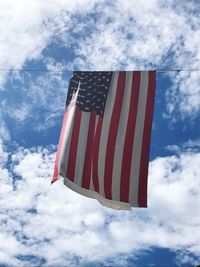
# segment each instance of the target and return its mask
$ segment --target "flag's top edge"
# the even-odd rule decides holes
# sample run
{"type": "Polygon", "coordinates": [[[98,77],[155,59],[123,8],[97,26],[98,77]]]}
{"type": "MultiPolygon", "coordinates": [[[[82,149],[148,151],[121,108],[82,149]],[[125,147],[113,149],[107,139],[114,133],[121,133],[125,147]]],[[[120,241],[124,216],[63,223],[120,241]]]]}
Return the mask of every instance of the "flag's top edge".
{"type": "Polygon", "coordinates": [[[81,74],[88,73],[126,73],[141,72],[158,72],[160,71],[152,70],[114,70],[116,71],[109,70],[105,71],[107,70],[74,70],[76,71],[72,71],[72,73],[83,73],[81,74]]]}

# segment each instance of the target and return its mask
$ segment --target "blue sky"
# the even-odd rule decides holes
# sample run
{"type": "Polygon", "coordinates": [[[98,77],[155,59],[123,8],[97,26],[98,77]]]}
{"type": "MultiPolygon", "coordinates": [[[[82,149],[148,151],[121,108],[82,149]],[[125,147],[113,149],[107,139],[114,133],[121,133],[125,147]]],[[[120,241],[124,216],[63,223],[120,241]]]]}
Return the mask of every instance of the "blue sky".
{"type": "Polygon", "coordinates": [[[0,211],[0,266],[89,266],[193,266],[200,262],[199,228],[200,224],[200,88],[200,71],[157,73],[157,87],[152,134],[149,172],[148,199],[149,205],[148,209],[135,209],[131,212],[115,211],[103,207],[95,201],[79,195],[68,189],[59,181],[52,186],[50,184],[55,156],[63,115],[68,84],[72,70],[111,70],[188,69],[200,68],[200,20],[199,15],[200,5],[198,1],[117,0],[113,1],[80,0],[68,1],[58,0],[52,1],[0,0],[0,69],[46,69],[51,71],[16,72],[0,71],[0,211]]]}

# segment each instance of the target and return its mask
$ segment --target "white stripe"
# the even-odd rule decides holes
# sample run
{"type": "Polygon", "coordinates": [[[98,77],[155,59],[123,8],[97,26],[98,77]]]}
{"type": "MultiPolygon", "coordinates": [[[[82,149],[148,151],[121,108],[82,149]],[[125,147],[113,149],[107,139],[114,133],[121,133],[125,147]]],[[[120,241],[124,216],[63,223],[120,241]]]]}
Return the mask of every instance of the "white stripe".
{"type": "MultiPolygon", "coordinates": [[[[92,174],[91,173],[90,185],[89,190],[94,191],[95,191],[93,180],[92,174]]],[[[96,115],[95,120],[95,124],[94,133],[96,133],[97,125],[98,123],[99,115],[96,115]]],[[[93,163],[92,161],[92,165],[93,167],[93,163]]]]}
{"type": "Polygon", "coordinates": [[[102,134],[100,138],[99,154],[98,167],[99,188],[99,191],[102,196],[105,196],[104,187],[104,182],[105,162],[106,154],[107,142],[110,126],[110,122],[114,105],[115,101],[116,94],[118,81],[119,76],[119,72],[113,72],[111,83],[108,94],[107,98],[106,103],[103,120],[102,129],[102,134]]]}
{"type": "Polygon", "coordinates": [[[142,145],[143,132],[144,128],[145,116],[147,97],[148,92],[148,88],[149,72],[147,71],[142,71],[141,74],[140,88],[139,95],[137,114],[136,122],[134,139],[132,157],[131,169],[130,184],[129,197],[129,201],[131,205],[137,207],[138,205],[138,190],[139,180],[140,164],[142,145]]]}
{"type": "Polygon", "coordinates": [[[67,118],[65,130],[63,140],[61,149],[60,158],[58,166],[58,172],[62,177],[66,177],[67,168],[67,164],[68,160],[70,146],[71,140],[72,132],[74,121],[76,106],[74,106],[72,107],[66,111],[64,111],[68,113],[67,118]]]}
{"type": "Polygon", "coordinates": [[[124,144],[127,126],[128,120],[128,116],[129,112],[131,95],[132,89],[132,78],[133,72],[128,71],[130,72],[126,72],[126,79],[124,93],[121,111],[120,116],[119,124],[115,149],[114,160],[113,168],[112,185],[112,199],[118,201],[120,201],[120,191],[121,175],[121,171],[123,154],[124,144]]]}
{"type": "Polygon", "coordinates": [[[90,120],[91,112],[86,112],[82,111],[80,126],[79,137],[78,142],[76,159],[75,172],[74,183],[75,183],[80,186],[82,186],[82,177],[85,159],[86,148],[87,144],[88,135],[89,125],[90,120]]]}

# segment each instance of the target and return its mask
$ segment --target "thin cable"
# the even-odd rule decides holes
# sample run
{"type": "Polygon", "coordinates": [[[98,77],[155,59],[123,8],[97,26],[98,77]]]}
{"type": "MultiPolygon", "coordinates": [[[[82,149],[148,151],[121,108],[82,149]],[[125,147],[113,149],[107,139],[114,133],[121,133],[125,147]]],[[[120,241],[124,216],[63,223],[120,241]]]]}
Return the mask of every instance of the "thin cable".
{"type": "Polygon", "coordinates": [[[4,68],[0,68],[0,71],[10,71],[25,72],[72,72],[69,70],[56,70],[40,69],[12,69],[4,68]]]}
{"type": "Polygon", "coordinates": [[[200,69],[159,69],[155,71],[158,72],[189,72],[196,71],[200,71],[200,69]]]}
{"type": "MultiPolygon", "coordinates": [[[[40,69],[14,69],[4,68],[0,68],[0,71],[9,71],[26,72],[51,72],[66,73],[73,72],[73,70],[56,70],[40,69]]],[[[200,68],[196,69],[157,69],[156,72],[164,73],[165,72],[185,72],[200,71],[200,68]]]]}

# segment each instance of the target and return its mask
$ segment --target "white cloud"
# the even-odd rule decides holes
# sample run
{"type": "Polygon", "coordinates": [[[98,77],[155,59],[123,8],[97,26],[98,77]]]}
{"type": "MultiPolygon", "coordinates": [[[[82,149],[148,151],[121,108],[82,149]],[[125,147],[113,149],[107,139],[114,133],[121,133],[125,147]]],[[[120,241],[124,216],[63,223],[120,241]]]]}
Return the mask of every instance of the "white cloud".
{"type": "MultiPolygon", "coordinates": [[[[38,75],[35,77],[30,76],[27,74],[23,74],[17,77],[13,77],[13,81],[10,81],[12,87],[12,99],[9,93],[3,95],[4,99],[0,105],[0,115],[5,116],[12,118],[12,122],[18,129],[24,127],[24,125],[28,125],[29,128],[35,131],[47,130],[50,127],[54,126],[57,122],[58,117],[63,116],[64,111],[67,89],[67,81],[62,77],[62,73],[58,72],[49,72],[42,75],[38,75]],[[18,85],[14,84],[17,83],[18,85]]],[[[2,129],[3,123],[1,127],[2,129]]]]}
{"type": "Polygon", "coordinates": [[[4,121],[3,117],[1,113],[1,110],[0,113],[0,118],[1,122],[0,129],[0,138],[2,138],[4,140],[10,140],[10,133],[7,127],[5,122],[4,121]]]}
{"type": "MultiPolygon", "coordinates": [[[[30,150],[21,148],[11,156],[10,169],[6,170],[4,166],[1,167],[1,188],[0,195],[1,223],[0,263],[15,264],[20,262],[20,266],[25,266],[27,262],[15,257],[21,255],[24,259],[26,255],[32,255],[36,261],[35,266],[42,259],[49,265],[75,264],[77,256],[81,262],[96,261],[106,262],[110,260],[113,264],[119,260],[125,266],[125,259],[132,254],[137,255],[142,251],[154,247],[168,248],[175,251],[181,251],[185,255],[182,260],[186,261],[188,254],[193,252],[196,256],[200,256],[199,238],[200,196],[199,176],[200,154],[196,152],[182,152],[176,156],[158,158],[151,162],[149,177],[149,209],[134,209],[133,212],[113,211],[102,207],[95,200],[91,200],[79,195],[63,186],[61,180],[50,187],[50,182],[55,154],[46,149],[34,147],[30,150]],[[4,239],[12,243],[12,249],[8,248],[4,239]],[[119,255],[125,255],[122,260],[119,255]]],[[[190,262],[193,260],[188,258],[190,262]]]]}
{"type": "MultiPolygon", "coordinates": [[[[78,44],[74,39],[76,57],[73,64],[76,68],[105,70],[128,69],[147,69],[151,68],[162,69],[192,69],[199,68],[200,58],[200,51],[199,47],[200,37],[199,31],[200,21],[197,11],[200,7],[198,2],[187,3],[181,4],[181,1],[163,1],[123,1],[118,0],[109,5],[99,4],[96,10],[96,19],[92,16],[88,18],[82,17],[75,20],[76,24],[81,24],[79,32],[78,44]]],[[[167,90],[167,111],[171,118],[173,114],[175,119],[190,116],[197,117],[200,111],[200,100],[199,71],[195,72],[184,72],[177,75],[175,73],[169,75],[172,82],[171,90],[167,90]],[[172,112],[177,111],[176,117],[172,112]]],[[[77,28],[71,32],[77,32],[77,28]]]]}
{"type": "MultiPolygon", "coordinates": [[[[195,15],[188,12],[180,13],[179,10],[181,6],[180,1],[176,8],[170,4],[166,5],[161,1],[143,1],[139,3],[136,1],[119,1],[114,2],[110,5],[99,4],[96,10],[96,20],[89,18],[83,18],[83,22],[89,33],[90,34],[82,34],[79,39],[79,43],[77,47],[77,55],[80,54],[80,59],[85,68],[106,69],[118,69],[122,67],[127,69],[131,69],[148,66],[164,67],[163,65],[167,63],[172,64],[179,60],[181,65],[183,60],[187,60],[185,52],[192,53],[192,47],[182,45],[185,39],[189,39],[192,33],[197,33],[192,28],[192,23],[188,23],[188,19],[195,15]],[[181,55],[177,53],[175,56],[172,55],[168,57],[168,52],[176,53],[177,49],[173,49],[176,44],[178,49],[182,48],[183,50],[181,55]],[[89,30],[93,24],[93,28],[91,32],[89,30]],[[101,13],[101,17],[97,15],[101,13]]],[[[199,34],[195,34],[197,43],[199,34]]],[[[84,31],[81,26],[80,33],[84,31]]],[[[196,20],[196,26],[200,23],[196,20]]],[[[195,54],[200,53],[196,49],[195,54]]],[[[197,61],[194,57],[191,61],[197,61]]],[[[77,24],[80,22],[77,18],[77,24]]]]}
{"type": "MultiPolygon", "coordinates": [[[[112,1],[108,4],[104,1],[68,1],[58,0],[51,3],[38,0],[30,3],[26,0],[14,1],[9,0],[1,3],[0,25],[1,29],[0,44],[0,66],[4,68],[20,68],[26,63],[33,59],[37,62],[45,61],[43,54],[44,49],[50,44],[56,44],[58,50],[65,46],[72,55],[72,59],[63,57],[63,62],[68,68],[99,69],[126,69],[163,67],[198,68],[200,60],[200,51],[199,46],[200,36],[199,32],[200,20],[197,11],[200,7],[198,2],[185,1],[182,5],[181,1],[141,1],[143,2],[124,0],[112,1]]],[[[167,94],[171,104],[167,106],[170,114],[176,109],[182,117],[189,115],[196,116],[199,112],[200,95],[199,82],[199,72],[181,74],[172,79],[173,85],[171,90],[167,94]]],[[[6,74],[2,72],[0,78],[4,79],[6,74]]]]}
{"type": "Polygon", "coordinates": [[[192,118],[196,117],[200,112],[200,78],[199,71],[192,71],[190,72],[182,72],[178,74],[175,75],[171,89],[166,93],[167,103],[167,108],[169,115],[173,114],[173,120],[176,120],[177,118],[178,117],[183,119],[189,115],[192,118]],[[176,114],[173,113],[176,112],[176,114]]]}
{"type": "Polygon", "coordinates": [[[189,139],[189,140],[181,145],[171,145],[166,147],[168,151],[170,151],[174,153],[180,154],[184,152],[199,152],[200,148],[200,139],[196,139],[196,140],[189,139]]]}
{"type": "Polygon", "coordinates": [[[15,1],[10,0],[6,1],[1,1],[0,6],[0,25],[1,29],[0,44],[0,66],[3,68],[19,68],[24,64],[26,60],[37,59],[43,50],[48,44],[51,38],[55,35],[57,35],[67,29],[71,13],[75,11],[80,11],[85,12],[89,9],[93,8],[95,1],[91,1],[87,0],[83,1],[78,0],[74,1],[67,1],[59,0],[49,3],[49,1],[42,1],[37,0],[32,2],[25,0],[17,0],[15,1]]]}
{"type": "MultiPolygon", "coordinates": [[[[87,0],[83,1],[68,1],[58,0],[51,3],[44,1],[36,1],[32,2],[25,0],[19,0],[15,1],[4,1],[0,3],[0,28],[1,32],[0,41],[0,68],[23,68],[26,63],[35,63],[46,67],[51,70],[62,70],[65,62],[61,63],[57,62],[53,59],[44,58],[42,52],[50,44],[58,41],[60,34],[66,34],[70,24],[70,16],[76,12],[81,12],[85,13],[93,8],[96,2],[87,0]]],[[[1,91],[0,118],[8,115],[14,119],[18,129],[26,123],[35,130],[39,131],[55,125],[59,116],[63,113],[65,103],[67,83],[61,73],[39,73],[9,73],[5,71],[0,71],[1,91]],[[8,92],[3,92],[6,88],[8,92]]],[[[10,134],[5,123],[5,118],[0,127],[0,135],[9,141],[10,134]]],[[[65,61],[65,57],[63,54],[63,60],[65,61]]]]}

